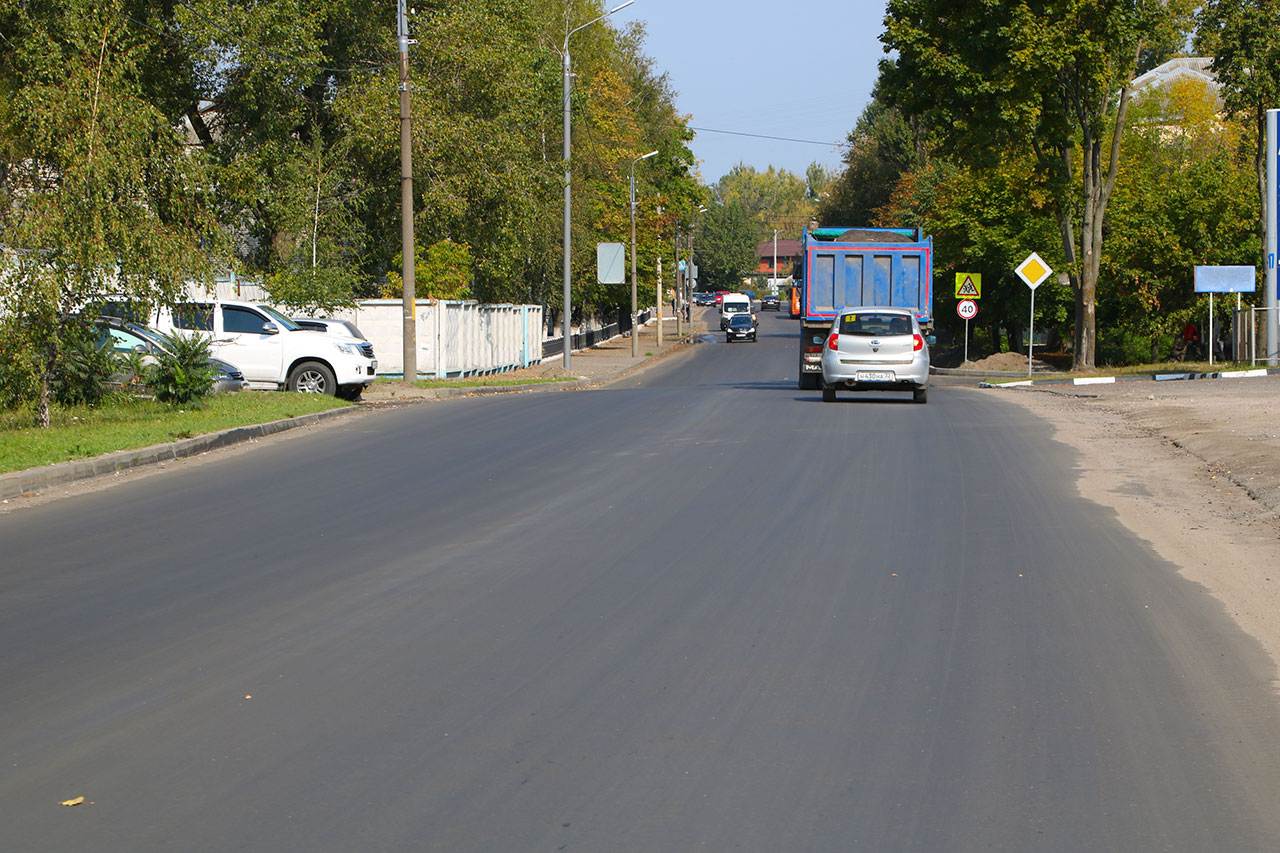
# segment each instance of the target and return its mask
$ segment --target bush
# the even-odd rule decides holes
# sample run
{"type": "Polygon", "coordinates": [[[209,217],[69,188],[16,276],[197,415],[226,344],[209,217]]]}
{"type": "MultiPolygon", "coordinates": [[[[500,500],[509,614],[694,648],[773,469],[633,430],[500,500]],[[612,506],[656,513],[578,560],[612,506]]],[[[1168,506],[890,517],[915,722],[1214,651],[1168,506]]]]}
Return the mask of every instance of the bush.
{"type": "Polygon", "coordinates": [[[33,342],[21,324],[14,317],[0,319],[0,409],[16,409],[31,403],[38,397],[40,387],[39,366],[33,342]]]}
{"type": "Polygon", "coordinates": [[[157,353],[157,363],[148,370],[147,382],[158,400],[175,405],[195,403],[209,394],[216,374],[210,362],[209,340],[197,335],[188,336],[175,333],[173,337],[175,344],[173,353],[157,353]]]}
{"type": "Polygon", "coordinates": [[[116,368],[117,358],[110,347],[99,343],[92,331],[79,324],[69,323],[64,325],[60,336],[59,347],[50,384],[53,400],[64,406],[84,405],[93,406],[99,404],[108,393],[108,384],[116,368]]]}

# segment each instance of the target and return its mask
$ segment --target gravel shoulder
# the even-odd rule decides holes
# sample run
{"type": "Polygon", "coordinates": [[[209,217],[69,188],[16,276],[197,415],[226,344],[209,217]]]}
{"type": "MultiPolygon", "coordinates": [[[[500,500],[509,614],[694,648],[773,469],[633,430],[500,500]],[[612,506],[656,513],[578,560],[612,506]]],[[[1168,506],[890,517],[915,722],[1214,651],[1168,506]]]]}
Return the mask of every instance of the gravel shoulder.
{"type": "Polygon", "coordinates": [[[1082,497],[1113,509],[1121,522],[1218,599],[1242,629],[1263,644],[1274,664],[1280,661],[1280,463],[1280,377],[1260,379],[1159,383],[1130,383],[1074,389],[1029,389],[988,391],[1029,409],[1053,425],[1055,438],[1078,451],[1078,488],[1082,497]]]}

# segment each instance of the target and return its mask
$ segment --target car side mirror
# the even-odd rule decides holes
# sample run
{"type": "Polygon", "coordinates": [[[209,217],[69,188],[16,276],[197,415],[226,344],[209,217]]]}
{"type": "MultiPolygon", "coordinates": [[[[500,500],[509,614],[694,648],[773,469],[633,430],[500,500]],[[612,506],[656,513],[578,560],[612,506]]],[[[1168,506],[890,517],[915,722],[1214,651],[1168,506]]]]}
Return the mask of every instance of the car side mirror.
{"type": "Polygon", "coordinates": [[[937,340],[936,335],[926,335],[925,339],[926,343],[931,347],[936,345],[937,340]]]}
{"type": "Polygon", "coordinates": [[[279,328],[276,323],[267,320],[262,327],[262,334],[274,335],[279,333],[279,328]]]}

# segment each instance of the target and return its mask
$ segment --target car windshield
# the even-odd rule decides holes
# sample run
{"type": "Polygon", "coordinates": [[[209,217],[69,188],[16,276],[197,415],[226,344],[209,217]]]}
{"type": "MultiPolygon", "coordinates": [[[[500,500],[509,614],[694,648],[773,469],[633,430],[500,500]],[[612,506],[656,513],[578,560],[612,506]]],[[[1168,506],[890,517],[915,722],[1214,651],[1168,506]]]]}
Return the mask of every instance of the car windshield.
{"type": "Polygon", "coordinates": [[[171,353],[174,348],[174,341],[169,335],[154,329],[144,326],[138,324],[130,323],[126,327],[129,332],[147,340],[161,349],[171,353]]]}
{"type": "Polygon", "coordinates": [[[748,315],[742,314],[730,318],[730,325],[737,327],[749,327],[753,324],[751,319],[748,315]]]}
{"type": "Polygon", "coordinates": [[[911,317],[906,315],[894,313],[884,313],[871,311],[842,314],[838,332],[843,335],[868,336],[910,335],[913,331],[911,317]]]}
{"type": "Polygon", "coordinates": [[[289,318],[267,305],[259,304],[256,307],[268,315],[270,319],[278,325],[282,329],[289,331],[297,331],[301,328],[289,318]]]}

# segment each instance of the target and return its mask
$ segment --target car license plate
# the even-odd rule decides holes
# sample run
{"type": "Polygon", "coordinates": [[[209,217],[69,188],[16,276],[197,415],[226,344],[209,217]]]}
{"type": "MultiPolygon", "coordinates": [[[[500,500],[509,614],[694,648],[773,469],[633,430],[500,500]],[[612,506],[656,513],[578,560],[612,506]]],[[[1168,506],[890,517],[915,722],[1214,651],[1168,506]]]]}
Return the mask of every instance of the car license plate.
{"type": "Polygon", "coordinates": [[[378,365],[377,359],[371,361],[370,368],[370,372],[376,372],[378,365]]]}
{"type": "Polygon", "coordinates": [[[893,371],[858,371],[856,375],[857,381],[862,382],[893,382],[895,377],[893,371]]]}

